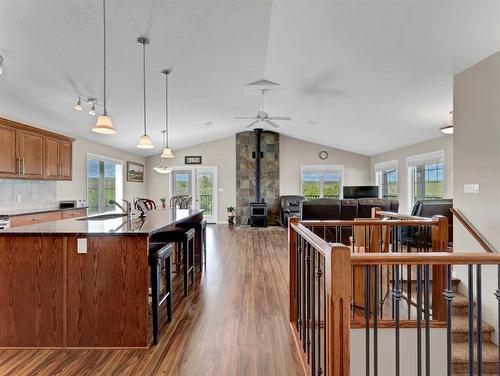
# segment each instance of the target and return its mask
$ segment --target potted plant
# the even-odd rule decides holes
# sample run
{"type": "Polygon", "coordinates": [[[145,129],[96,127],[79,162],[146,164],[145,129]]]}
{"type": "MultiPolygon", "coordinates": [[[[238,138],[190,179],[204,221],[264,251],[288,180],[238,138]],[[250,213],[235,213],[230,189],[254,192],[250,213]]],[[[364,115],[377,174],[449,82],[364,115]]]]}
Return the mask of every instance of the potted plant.
{"type": "Polygon", "coordinates": [[[162,208],[165,209],[166,207],[166,199],[167,198],[164,197],[160,198],[160,199],[162,206],[162,208]]]}
{"type": "Polygon", "coordinates": [[[233,225],[234,225],[234,220],[235,214],[234,216],[235,211],[235,207],[231,206],[229,207],[227,207],[228,219],[228,224],[233,225]]]}

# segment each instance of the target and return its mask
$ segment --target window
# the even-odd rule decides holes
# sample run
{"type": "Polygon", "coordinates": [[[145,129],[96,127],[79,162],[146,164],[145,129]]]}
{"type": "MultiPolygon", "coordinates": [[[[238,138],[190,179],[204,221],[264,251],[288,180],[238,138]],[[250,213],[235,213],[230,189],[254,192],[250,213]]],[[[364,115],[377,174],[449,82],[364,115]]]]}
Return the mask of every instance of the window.
{"type": "Polygon", "coordinates": [[[109,200],[114,200],[120,203],[123,197],[123,167],[122,162],[104,158],[89,154],[87,160],[87,202],[89,214],[92,214],[116,210],[116,205],[109,204],[109,200]]]}
{"type": "Polygon", "coordinates": [[[444,156],[443,152],[437,152],[415,157],[408,158],[409,177],[412,205],[418,200],[427,199],[442,199],[444,196],[444,156]]]}
{"type": "Polygon", "coordinates": [[[375,165],[376,178],[377,184],[379,188],[379,196],[386,199],[395,200],[398,198],[398,172],[397,168],[398,162],[397,160],[395,161],[385,162],[379,163],[375,165]]]}
{"type": "Polygon", "coordinates": [[[301,166],[301,189],[302,193],[306,199],[323,198],[334,198],[338,199],[341,198],[342,186],[343,166],[325,165],[321,165],[317,166],[301,166]]]}

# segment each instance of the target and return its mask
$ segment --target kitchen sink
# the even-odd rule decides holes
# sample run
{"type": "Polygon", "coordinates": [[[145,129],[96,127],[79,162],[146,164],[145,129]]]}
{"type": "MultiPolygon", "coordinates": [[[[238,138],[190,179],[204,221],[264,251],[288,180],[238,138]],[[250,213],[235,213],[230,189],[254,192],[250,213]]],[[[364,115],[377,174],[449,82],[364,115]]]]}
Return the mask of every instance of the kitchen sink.
{"type": "Polygon", "coordinates": [[[113,213],[111,214],[105,214],[93,216],[85,217],[78,219],[78,220],[82,221],[101,220],[106,220],[119,218],[124,217],[127,215],[124,213],[113,213]]]}

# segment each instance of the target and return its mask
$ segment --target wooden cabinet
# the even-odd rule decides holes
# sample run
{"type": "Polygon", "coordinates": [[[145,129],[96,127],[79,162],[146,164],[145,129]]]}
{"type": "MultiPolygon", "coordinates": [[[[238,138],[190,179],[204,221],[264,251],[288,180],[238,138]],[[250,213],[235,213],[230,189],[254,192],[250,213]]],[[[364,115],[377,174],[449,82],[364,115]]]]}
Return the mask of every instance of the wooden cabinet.
{"type": "Polygon", "coordinates": [[[59,157],[61,165],[61,180],[72,180],[72,142],[67,141],[63,140],[59,140],[59,157]]]}
{"type": "Polygon", "coordinates": [[[11,127],[0,123],[0,175],[4,177],[17,177],[19,170],[19,160],[17,156],[17,142],[16,138],[17,134],[17,130],[11,127]]]}
{"type": "Polygon", "coordinates": [[[73,139],[68,137],[31,127],[23,124],[0,118],[0,177],[27,179],[72,180],[72,145],[73,139]]]}
{"type": "Polygon", "coordinates": [[[29,131],[20,130],[17,134],[18,142],[18,157],[20,160],[20,167],[21,165],[20,175],[25,178],[34,179],[44,179],[44,150],[45,136],[29,131]]]}
{"type": "Polygon", "coordinates": [[[59,145],[60,141],[56,138],[46,136],[45,141],[45,179],[56,180],[60,177],[60,168],[59,145]]]}
{"type": "Polygon", "coordinates": [[[11,216],[11,227],[23,226],[27,225],[36,224],[54,221],[64,219],[83,217],[87,215],[87,208],[74,208],[76,209],[64,210],[59,210],[48,212],[11,216]]]}

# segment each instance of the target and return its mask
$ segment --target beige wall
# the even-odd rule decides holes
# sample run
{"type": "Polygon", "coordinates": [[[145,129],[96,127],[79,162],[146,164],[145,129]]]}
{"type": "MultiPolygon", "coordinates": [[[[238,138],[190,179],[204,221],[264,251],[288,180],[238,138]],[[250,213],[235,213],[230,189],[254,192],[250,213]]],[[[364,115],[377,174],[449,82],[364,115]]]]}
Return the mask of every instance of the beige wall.
{"type": "Polygon", "coordinates": [[[300,194],[300,173],[301,165],[319,165],[323,164],[340,165],[344,165],[344,185],[367,185],[369,182],[369,157],[363,155],[328,147],[321,145],[304,141],[298,139],[280,135],[280,195],[300,194]],[[328,158],[324,160],[319,159],[319,153],[324,150],[328,152],[328,158]]]}
{"type": "MultiPolygon", "coordinates": [[[[496,249],[500,250],[500,171],[500,146],[500,53],[497,53],[456,75],[454,79],[454,137],[455,163],[454,206],[462,212],[496,249]],[[464,184],[480,184],[480,194],[464,194],[464,184]]],[[[493,266],[482,266],[483,318],[492,325],[497,325],[497,304],[492,292],[497,288],[497,269],[493,266]]],[[[458,222],[454,220],[454,252],[485,252],[458,222]]],[[[453,272],[460,277],[463,285],[467,283],[466,270],[455,267],[453,272]]]]}
{"type": "Polygon", "coordinates": [[[444,136],[431,140],[411,145],[374,156],[370,158],[370,184],[376,184],[375,163],[386,162],[396,160],[398,161],[398,199],[400,203],[400,213],[410,214],[411,208],[410,199],[408,193],[408,171],[406,158],[427,153],[444,150],[444,163],[445,177],[444,186],[445,198],[453,198],[454,175],[453,170],[453,136],[444,136]]]}
{"type": "MultiPolygon", "coordinates": [[[[135,197],[144,197],[146,194],[146,183],[126,182],[126,162],[131,161],[145,164],[145,158],[119,149],[114,148],[85,139],[81,138],[77,138],[73,144],[73,181],[67,181],[57,182],[57,200],[64,200],[87,199],[87,153],[94,154],[123,161],[124,165],[124,185],[123,194],[125,199],[131,200],[135,197]]],[[[147,171],[146,173],[145,180],[147,179],[147,171]]]]}
{"type": "MultiPolygon", "coordinates": [[[[231,206],[235,206],[236,192],[236,164],[235,135],[232,136],[186,148],[173,151],[175,158],[171,160],[170,165],[175,166],[183,166],[185,155],[202,155],[203,166],[217,166],[218,170],[218,221],[221,222],[227,221],[226,207],[231,206]]],[[[159,156],[147,157],[147,193],[148,197],[158,202],[161,197],[170,197],[170,174],[161,175],[152,169],[159,164],[159,156]]]]}

